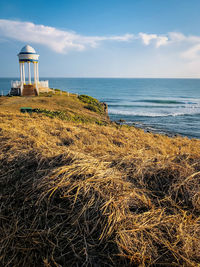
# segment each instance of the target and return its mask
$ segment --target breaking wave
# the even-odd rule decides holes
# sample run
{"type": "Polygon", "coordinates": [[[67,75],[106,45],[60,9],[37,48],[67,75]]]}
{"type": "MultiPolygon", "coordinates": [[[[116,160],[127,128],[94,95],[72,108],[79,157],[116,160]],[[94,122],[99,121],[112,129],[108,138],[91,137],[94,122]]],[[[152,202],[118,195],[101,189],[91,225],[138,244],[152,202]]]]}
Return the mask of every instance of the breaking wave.
{"type": "Polygon", "coordinates": [[[148,103],[163,104],[196,104],[198,103],[188,101],[184,101],[172,100],[168,100],[152,99],[145,99],[143,100],[136,100],[138,101],[134,100],[133,102],[139,102],[148,103]]]}
{"type": "Polygon", "coordinates": [[[164,113],[156,113],[137,111],[120,110],[114,109],[110,109],[109,112],[110,115],[120,115],[131,116],[148,117],[166,117],[173,116],[171,117],[179,116],[196,115],[200,115],[200,111],[195,112],[193,109],[189,110],[186,112],[182,112],[164,113]]]}

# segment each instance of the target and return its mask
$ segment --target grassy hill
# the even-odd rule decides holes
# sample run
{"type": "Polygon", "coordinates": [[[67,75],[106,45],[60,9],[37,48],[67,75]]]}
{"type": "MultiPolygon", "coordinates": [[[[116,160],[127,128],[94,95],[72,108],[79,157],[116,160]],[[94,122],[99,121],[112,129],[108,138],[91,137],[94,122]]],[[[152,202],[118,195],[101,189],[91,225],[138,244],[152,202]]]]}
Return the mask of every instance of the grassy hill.
{"type": "Polygon", "coordinates": [[[0,97],[0,147],[1,151],[0,168],[0,266],[9,266],[120,266],[199,266],[200,260],[200,141],[181,137],[171,138],[162,135],[147,133],[134,127],[120,126],[110,122],[103,105],[91,97],[62,94],[58,93],[52,96],[46,95],[28,98],[20,97],[0,97]],[[20,107],[32,107],[37,111],[31,114],[20,112],[20,107]]]}

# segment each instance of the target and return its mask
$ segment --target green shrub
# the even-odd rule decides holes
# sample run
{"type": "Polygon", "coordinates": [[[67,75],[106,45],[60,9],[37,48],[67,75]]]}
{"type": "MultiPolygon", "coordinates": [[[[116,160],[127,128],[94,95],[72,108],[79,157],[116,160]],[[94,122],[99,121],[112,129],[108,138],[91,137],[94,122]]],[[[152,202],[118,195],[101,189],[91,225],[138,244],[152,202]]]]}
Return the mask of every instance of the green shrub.
{"type": "Polygon", "coordinates": [[[90,105],[85,106],[83,107],[94,112],[97,112],[98,114],[99,110],[97,106],[90,105]]]}
{"type": "Polygon", "coordinates": [[[97,113],[102,114],[104,113],[104,110],[101,103],[96,99],[90,96],[84,95],[79,95],[78,97],[80,101],[84,102],[82,103],[86,103],[89,104],[85,106],[85,108],[97,113]]]}

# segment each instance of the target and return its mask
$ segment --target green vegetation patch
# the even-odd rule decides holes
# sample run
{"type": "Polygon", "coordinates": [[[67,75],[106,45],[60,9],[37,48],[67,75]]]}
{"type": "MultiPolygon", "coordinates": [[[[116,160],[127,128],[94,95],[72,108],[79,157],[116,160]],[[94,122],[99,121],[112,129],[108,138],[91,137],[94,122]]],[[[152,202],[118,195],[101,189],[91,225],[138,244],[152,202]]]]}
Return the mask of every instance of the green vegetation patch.
{"type": "Polygon", "coordinates": [[[64,120],[69,120],[70,118],[65,112],[61,111],[52,111],[45,109],[34,109],[34,112],[39,113],[41,113],[51,118],[56,118],[56,117],[61,119],[64,120]]]}
{"type": "Polygon", "coordinates": [[[30,107],[21,107],[20,110],[20,112],[24,113],[28,112],[26,113],[32,113],[33,111],[34,110],[30,107]]]}
{"type": "Polygon", "coordinates": [[[45,96],[49,97],[59,95],[63,95],[61,94],[67,95],[67,92],[61,90],[56,88],[57,89],[51,88],[49,89],[52,89],[48,91],[50,92],[41,92],[40,91],[39,96],[43,96],[41,97],[45,96]]]}
{"type": "Polygon", "coordinates": [[[84,95],[79,95],[78,97],[83,103],[87,103],[88,105],[85,106],[85,108],[92,111],[100,114],[104,114],[104,112],[103,105],[96,99],[90,96],[84,95]]]}
{"type": "Polygon", "coordinates": [[[98,119],[81,115],[75,114],[70,114],[63,111],[58,111],[60,110],[54,111],[53,111],[45,109],[34,109],[34,112],[39,114],[43,114],[50,118],[58,118],[62,120],[69,121],[71,121],[83,123],[95,123],[99,125],[106,125],[107,123],[103,121],[98,120],[98,119]]]}
{"type": "Polygon", "coordinates": [[[52,91],[48,91],[50,92],[40,92],[39,95],[41,97],[51,97],[56,94],[52,91]]]}

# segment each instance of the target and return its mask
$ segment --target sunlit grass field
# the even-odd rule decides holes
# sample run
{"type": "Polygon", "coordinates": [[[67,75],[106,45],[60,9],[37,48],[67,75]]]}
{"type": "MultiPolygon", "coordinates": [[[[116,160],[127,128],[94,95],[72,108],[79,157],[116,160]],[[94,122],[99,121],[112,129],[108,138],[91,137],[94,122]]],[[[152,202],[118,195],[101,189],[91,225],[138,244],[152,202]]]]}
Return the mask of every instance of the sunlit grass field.
{"type": "Polygon", "coordinates": [[[57,93],[53,96],[45,95],[37,97],[0,97],[0,136],[1,140],[0,183],[0,266],[131,266],[200,266],[200,141],[181,137],[170,138],[160,134],[146,133],[140,129],[110,122],[101,103],[91,98],[57,93]],[[30,107],[40,110],[31,114],[20,112],[20,107],[30,107]]]}

